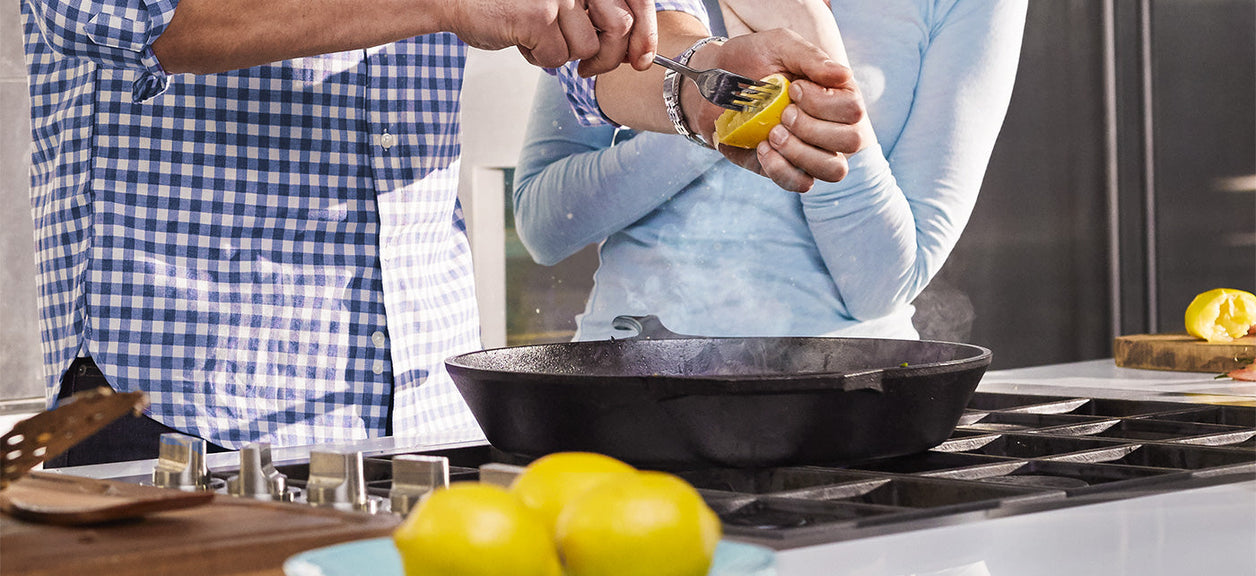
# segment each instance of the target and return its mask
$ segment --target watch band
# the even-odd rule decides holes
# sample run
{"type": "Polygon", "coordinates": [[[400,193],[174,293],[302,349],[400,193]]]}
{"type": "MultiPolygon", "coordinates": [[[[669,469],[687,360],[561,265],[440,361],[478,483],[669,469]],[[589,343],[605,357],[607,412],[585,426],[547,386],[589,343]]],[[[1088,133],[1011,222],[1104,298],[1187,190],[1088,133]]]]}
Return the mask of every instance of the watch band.
{"type": "MultiPolygon", "coordinates": [[[[684,79],[676,71],[668,70],[664,74],[663,97],[666,111],[677,133],[685,137],[696,144],[707,148],[714,149],[714,147],[688,126],[680,106],[680,89],[684,79]]],[[[697,41],[687,50],[674,60],[680,64],[687,66],[696,51],[708,43],[715,41],[722,42],[728,38],[717,36],[710,36],[697,41]]]]}

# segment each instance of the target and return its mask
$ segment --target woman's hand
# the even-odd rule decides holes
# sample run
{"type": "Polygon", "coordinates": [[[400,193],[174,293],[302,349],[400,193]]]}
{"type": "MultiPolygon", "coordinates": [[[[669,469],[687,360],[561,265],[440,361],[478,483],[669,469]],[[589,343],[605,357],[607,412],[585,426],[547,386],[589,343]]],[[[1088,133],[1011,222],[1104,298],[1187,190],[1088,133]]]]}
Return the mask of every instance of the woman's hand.
{"type": "MultiPolygon", "coordinates": [[[[800,192],[809,191],[815,180],[838,181],[847,173],[846,154],[853,154],[867,145],[861,126],[866,117],[862,98],[856,89],[850,69],[833,60],[822,49],[789,30],[780,28],[732,38],[722,45],[709,44],[694,55],[690,65],[698,69],[721,68],[757,78],[780,72],[796,80],[791,83],[790,96],[793,103],[782,112],[782,125],[773,129],[768,139],[755,150],[721,146],[720,151],[732,162],[770,178],[784,189],[800,192]]],[[[701,98],[690,82],[682,86],[682,104],[690,125],[697,128],[708,142],[714,141],[714,121],[724,110],[701,98]]]]}
{"type": "MultiPolygon", "coordinates": [[[[752,156],[749,151],[721,147],[721,151],[731,160],[747,168],[755,161],[761,168],[760,173],[777,175],[772,178],[785,189],[798,190],[799,186],[811,187],[805,178],[791,177],[786,169],[790,165],[823,167],[826,171],[807,173],[826,181],[840,180],[847,173],[844,157],[837,163],[826,156],[836,151],[847,156],[877,142],[858,87],[853,78],[841,87],[825,86],[804,80],[795,81],[791,86],[790,96],[794,103],[783,111],[781,125],[773,129],[768,140],[761,144],[752,156]],[[825,124],[854,118],[855,130],[832,130],[825,124]]],[[[789,29],[821,49],[834,61],[849,69],[850,63],[828,0],[719,0],[727,34],[732,37],[781,28],[789,29]]]]}

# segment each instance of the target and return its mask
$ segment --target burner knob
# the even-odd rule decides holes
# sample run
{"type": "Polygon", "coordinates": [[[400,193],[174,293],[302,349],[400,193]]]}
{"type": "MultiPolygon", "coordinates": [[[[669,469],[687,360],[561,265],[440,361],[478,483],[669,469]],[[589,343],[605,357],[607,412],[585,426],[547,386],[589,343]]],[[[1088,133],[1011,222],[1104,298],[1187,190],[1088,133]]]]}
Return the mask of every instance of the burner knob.
{"type": "Polygon", "coordinates": [[[390,491],[391,511],[405,516],[423,496],[438,488],[443,488],[449,486],[449,470],[448,459],[444,457],[416,455],[399,455],[392,458],[392,487],[390,491]]]}
{"type": "Polygon", "coordinates": [[[479,467],[479,476],[481,482],[500,486],[508,489],[518,475],[524,471],[524,467],[501,463],[487,463],[479,467]]]}
{"type": "Polygon", "coordinates": [[[165,433],[160,436],[159,457],[152,474],[153,485],[160,487],[177,489],[187,491],[211,490],[214,483],[206,463],[207,444],[205,440],[177,433],[165,433]]]}
{"type": "Polygon", "coordinates": [[[309,476],[306,488],[306,498],[310,505],[347,510],[364,511],[374,513],[378,506],[378,500],[368,497],[365,484],[363,459],[361,451],[332,449],[325,451],[310,451],[309,476]]]}
{"type": "Polygon", "coordinates": [[[240,463],[239,474],[229,477],[227,481],[228,493],[234,496],[265,500],[293,501],[293,491],[287,487],[287,477],[274,468],[271,457],[271,445],[267,443],[254,443],[245,446],[239,451],[240,463]]]}

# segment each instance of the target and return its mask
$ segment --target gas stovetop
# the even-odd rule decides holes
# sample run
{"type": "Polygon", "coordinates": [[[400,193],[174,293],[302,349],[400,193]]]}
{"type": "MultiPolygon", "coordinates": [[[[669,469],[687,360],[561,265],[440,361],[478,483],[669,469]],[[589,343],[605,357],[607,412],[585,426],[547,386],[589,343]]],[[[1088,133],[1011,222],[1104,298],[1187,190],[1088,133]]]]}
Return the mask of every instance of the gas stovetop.
{"type": "MultiPolygon", "coordinates": [[[[1256,479],[1256,407],[980,392],[975,393],[951,438],[928,452],[837,467],[805,466],[758,469],[710,469],[673,471],[693,484],[722,519],[728,537],[784,549],[1037,512],[1256,479]]],[[[264,446],[241,450],[241,466],[208,469],[193,443],[170,438],[153,476],[132,480],[215,490],[264,499],[276,499],[383,514],[403,513],[434,485],[465,480],[507,483],[528,462],[483,444],[438,450],[394,450],[366,455],[352,448],[313,448],[308,459],[273,462],[264,446]]]]}

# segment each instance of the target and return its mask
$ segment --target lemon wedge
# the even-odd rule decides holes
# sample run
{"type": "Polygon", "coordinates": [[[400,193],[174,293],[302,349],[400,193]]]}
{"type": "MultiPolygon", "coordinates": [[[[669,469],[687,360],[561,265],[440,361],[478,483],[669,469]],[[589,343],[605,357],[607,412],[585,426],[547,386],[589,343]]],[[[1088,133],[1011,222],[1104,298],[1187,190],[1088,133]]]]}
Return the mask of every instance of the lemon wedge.
{"type": "Polygon", "coordinates": [[[722,113],[715,121],[715,138],[717,143],[735,147],[753,149],[761,142],[766,139],[770,130],[780,123],[783,110],[791,103],[788,94],[789,80],[780,74],[774,74],[760,80],[774,87],[773,93],[749,106],[746,110],[740,112],[729,110],[722,113]]]}
{"type": "Polygon", "coordinates": [[[1256,295],[1242,290],[1219,288],[1199,294],[1190,304],[1185,313],[1185,323],[1188,334],[1212,342],[1230,342],[1247,334],[1256,323],[1256,295]]]}

